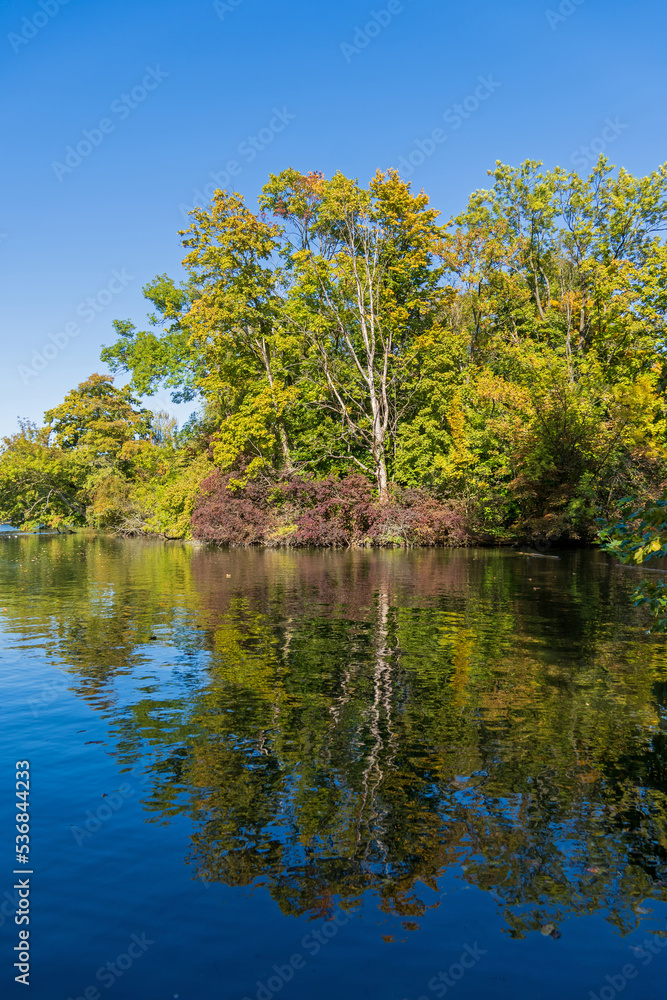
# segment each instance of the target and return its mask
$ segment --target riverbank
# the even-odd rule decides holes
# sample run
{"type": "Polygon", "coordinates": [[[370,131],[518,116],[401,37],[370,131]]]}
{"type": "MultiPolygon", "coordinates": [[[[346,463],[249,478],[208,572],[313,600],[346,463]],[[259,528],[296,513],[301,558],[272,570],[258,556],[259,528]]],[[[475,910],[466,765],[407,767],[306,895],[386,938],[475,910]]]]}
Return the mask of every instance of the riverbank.
{"type": "Polygon", "coordinates": [[[258,478],[245,480],[237,473],[224,474],[218,471],[202,482],[193,507],[192,535],[198,541],[235,546],[350,548],[512,546],[526,544],[543,552],[555,544],[568,546],[592,544],[598,534],[593,518],[575,523],[562,516],[545,516],[512,524],[471,498],[442,498],[421,488],[393,488],[382,503],[368,479],[360,474],[312,480],[293,475],[276,480],[258,478]]]}
{"type": "MultiPolygon", "coordinates": [[[[95,505],[87,509],[84,522],[76,531],[104,530],[124,537],[156,537],[170,542],[190,539],[196,543],[235,547],[364,549],[399,548],[450,548],[527,546],[542,553],[553,547],[584,547],[596,544],[598,528],[591,511],[574,519],[561,512],[545,512],[533,517],[510,512],[481,499],[464,495],[444,497],[419,487],[392,486],[381,501],[373,483],[361,474],[313,479],[295,473],[249,477],[241,470],[224,473],[216,470],[181,498],[180,514],[167,525],[161,513],[149,503],[107,505],[105,518],[100,519],[95,505]]],[[[21,527],[6,525],[0,534],[55,534],[72,532],[72,525],[29,523],[21,527]]]]}

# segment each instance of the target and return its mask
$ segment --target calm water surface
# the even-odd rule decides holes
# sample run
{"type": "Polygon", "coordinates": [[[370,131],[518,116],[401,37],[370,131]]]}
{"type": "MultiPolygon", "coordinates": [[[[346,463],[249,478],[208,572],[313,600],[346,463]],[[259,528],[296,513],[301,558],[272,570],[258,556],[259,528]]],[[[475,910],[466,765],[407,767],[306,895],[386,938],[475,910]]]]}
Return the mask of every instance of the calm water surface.
{"type": "Polygon", "coordinates": [[[664,640],[645,636],[646,622],[628,600],[637,576],[596,553],[561,553],[561,560],[531,559],[504,551],[339,553],[220,551],[76,535],[0,539],[1,828],[3,832],[0,978],[2,994],[44,1000],[105,997],[150,1000],[419,1000],[425,998],[555,998],[663,1000],[667,975],[667,654],[664,640]],[[13,983],[14,761],[30,760],[32,806],[31,989],[13,983]]]}

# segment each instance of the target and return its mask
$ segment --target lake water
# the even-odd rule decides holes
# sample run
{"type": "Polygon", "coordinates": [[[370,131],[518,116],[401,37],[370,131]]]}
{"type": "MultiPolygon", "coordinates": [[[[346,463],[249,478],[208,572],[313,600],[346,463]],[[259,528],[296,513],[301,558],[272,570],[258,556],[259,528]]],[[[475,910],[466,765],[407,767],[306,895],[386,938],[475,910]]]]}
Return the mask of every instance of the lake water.
{"type": "Polygon", "coordinates": [[[560,560],[527,558],[505,551],[330,552],[214,551],[182,545],[75,535],[0,540],[0,618],[2,886],[0,976],[3,996],[24,996],[12,966],[17,942],[13,798],[15,761],[30,762],[30,935],[32,1000],[115,997],[119,1000],[400,1000],[494,998],[663,1000],[667,975],[667,659],[665,640],[645,635],[646,622],[629,600],[637,576],[596,552],[562,552],[560,560]]]}

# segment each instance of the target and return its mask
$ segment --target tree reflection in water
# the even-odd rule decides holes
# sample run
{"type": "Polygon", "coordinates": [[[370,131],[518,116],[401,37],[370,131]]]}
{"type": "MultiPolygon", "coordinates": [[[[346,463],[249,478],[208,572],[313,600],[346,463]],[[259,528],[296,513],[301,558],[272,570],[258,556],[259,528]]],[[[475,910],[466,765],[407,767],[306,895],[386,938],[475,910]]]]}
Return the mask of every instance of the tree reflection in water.
{"type": "MultiPolygon", "coordinates": [[[[121,767],[145,766],[150,781],[144,807],[153,822],[186,813],[194,827],[189,857],[198,878],[239,886],[264,883],[284,913],[330,916],[338,902],[352,909],[370,889],[411,928],[417,927],[444,872],[455,866],[467,882],[495,895],[514,937],[575,914],[599,911],[624,933],[637,926],[645,899],[667,899],[665,689],[667,658],[660,640],[644,635],[642,620],[627,599],[635,581],[598,553],[565,553],[560,561],[530,559],[501,551],[337,552],[220,551],[78,538],[3,541],[21,555],[23,594],[54,658],[65,666],[78,694],[107,715],[121,767]]],[[[18,600],[13,630],[26,628],[18,600]]]]}

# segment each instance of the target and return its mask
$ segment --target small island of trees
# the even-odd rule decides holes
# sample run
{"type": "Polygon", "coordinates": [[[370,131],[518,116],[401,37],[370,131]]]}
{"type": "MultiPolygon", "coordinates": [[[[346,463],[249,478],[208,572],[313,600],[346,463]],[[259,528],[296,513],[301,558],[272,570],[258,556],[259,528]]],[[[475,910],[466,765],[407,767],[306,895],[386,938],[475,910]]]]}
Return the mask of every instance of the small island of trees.
{"type": "Polygon", "coordinates": [[[620,521],[623,501],[651,507],[663,495],[667,460],[665,320],[667,304],[667,166],[639,179],[601,158],[589,177],[528,161],[517,168],[496,164],[491,189],[474,192],[464,212],[443,224],[424,191],[416,192],[393,171],[376,173],[367,188],[339,173],[331,178],[290,169],[270,177],[253,212],[239,194],[217,190],[209,207],[195,209],[183,237],[185,281],[159,275],[143,288],[151,309],[147,331],[126,320],[115,320],[116,341],[102,351],[101,360],[127,385],[116,386],[112,375],[93,374],[45,414],[43,427],[24,421],[14,435],[4,438],[0,458],[0,518],[17,525],[82,526],[233,544],[298,545],[425,545],[589,542],[597,537],[601,521],[620,521]],[[184,426],[139,402],[166,388],[175,402],[193,401],[198,410],[184,426]]]}

